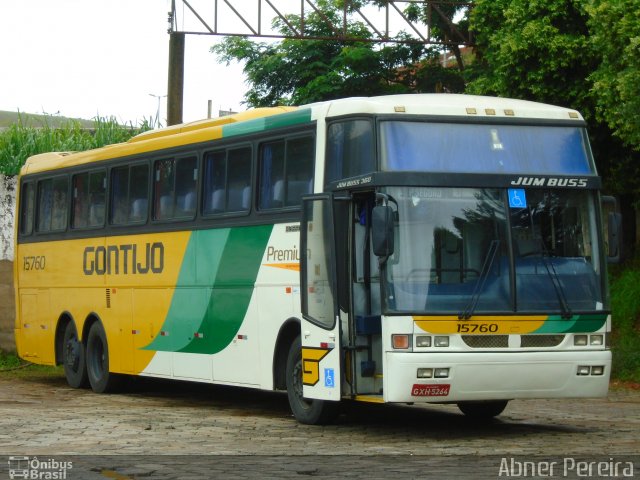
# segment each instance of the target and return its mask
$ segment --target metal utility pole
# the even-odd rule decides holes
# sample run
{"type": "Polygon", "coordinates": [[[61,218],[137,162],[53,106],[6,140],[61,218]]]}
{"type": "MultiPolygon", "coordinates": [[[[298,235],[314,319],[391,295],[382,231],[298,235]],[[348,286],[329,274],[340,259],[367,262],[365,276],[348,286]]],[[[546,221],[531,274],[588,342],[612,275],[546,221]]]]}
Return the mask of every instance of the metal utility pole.
{"type": "Polygon", "coordinates": [[[183,101],[184,79],[185,38],[185,34],[180,32],[174,32],[170,32],[169,55],[168,82],[167,113],[167,122],[168,126],[182,123],[183,119],[183,101]]]}

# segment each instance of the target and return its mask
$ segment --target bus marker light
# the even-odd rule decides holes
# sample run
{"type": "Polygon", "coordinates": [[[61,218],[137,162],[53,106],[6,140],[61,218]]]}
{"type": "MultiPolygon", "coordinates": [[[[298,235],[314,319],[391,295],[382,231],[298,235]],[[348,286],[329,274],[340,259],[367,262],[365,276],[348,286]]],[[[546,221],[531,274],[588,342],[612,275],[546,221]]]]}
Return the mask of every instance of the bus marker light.
{"type": "Polygon", "coordinates": [[[409,347],[409,335],[403,334],[396,334],[392,335],[392,345],[394,349],[408,349],[409,347]]]}
{"type": "Polygon", "coordinates": [[[448,347],[449,345],[449,337],[447,336],[435,336],[434,339],[434,343],[435,347],[448,347]]]}
{"type": "Polygon", "coordinates": [[[135,330],[135,329],[131,331],[132,335],[136,335],[140,333],[140,331],[139,330],[135,330]]]}
{"type": "Polygon", "coordinates": [[[417,336],[416,339],[416,346],[419,347],[431,347],[431,337],[429,336],[417,336]]]}
{"type": "Polygon", "coordinates": [[[602,334],[599,334],[595,335],[590,335],[590,345],[597,346],[602,346],[604,343],[604,338],[602,334]]]}
{"type": "Polygon", "coordinates": [[[588,376],[590,373],[590,366],[578,366],[577,373],[578,376],[588,376]]]}
{"type": "Polygon", "coordinates": [[[592,366],[591,369],[591,375],[600,376],[604,374],[604,366],[592,366]]]}
{"type": "Polygon", "coordinates": [[[194,334],[194,338],[204,338],[204,334],[202,333],[197,332],[195,333],[194,334]]]}
{"type": "Polygon", "coordinates": [[[431,368],[418,368],[417,371],[417,378],[432,378],[433,376],[433,369],[431,368]]]}
{"type": "Polygon", "coordinates": [[[574,346],[586,346],[588,342],[588,336],[586,335],[575,335],[574,338],[574,346]]]}
{"type": "Polygon", "coordinates": [[[435,378],[448,378],[449,376],[449,368],[436,368],[435,371],[435,378]]]}
{"type": "Polygon", "coordinates": [[[161,331],[160,334],[162,336],[169,336],[169,332],[167,331],[161,331]]]}

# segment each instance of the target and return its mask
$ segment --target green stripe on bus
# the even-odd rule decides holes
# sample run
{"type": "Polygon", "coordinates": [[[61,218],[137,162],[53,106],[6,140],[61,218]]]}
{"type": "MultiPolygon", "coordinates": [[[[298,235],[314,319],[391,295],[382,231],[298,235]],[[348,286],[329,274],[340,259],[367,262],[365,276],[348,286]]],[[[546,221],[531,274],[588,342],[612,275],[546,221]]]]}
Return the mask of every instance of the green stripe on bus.
{"type": "Polygon", "coordinates": [[[586,333],[598,331],[606,322],[607,318],[607,314],[598,314],[594,315],[577,315],[573,316],[569,319],[565,319],[560,316],[550,316],[541,327],[530,333],[565,333],[584,332],[586,333]]]}
{"type": "Polygon", "coordinates": [[[245,317],[267,243],[273,228],[272,224],[262,226],[207,230],[193,232],[189,241],[169,311],[161,329],[170,334],[166,336],[157,335],[144,349],[149,350],[213,354],[223,350],[235,337],[245,317]]]}
{"type": "Polygon", "coordinates": [[[223,138],[240,135],[245,135],[259,132],[271,129],[290,126],[302,123],[306,123],[311,121],[311,109],[300,109],[294,111],[266,117],[235,123],[222,126],[223,138]]]}

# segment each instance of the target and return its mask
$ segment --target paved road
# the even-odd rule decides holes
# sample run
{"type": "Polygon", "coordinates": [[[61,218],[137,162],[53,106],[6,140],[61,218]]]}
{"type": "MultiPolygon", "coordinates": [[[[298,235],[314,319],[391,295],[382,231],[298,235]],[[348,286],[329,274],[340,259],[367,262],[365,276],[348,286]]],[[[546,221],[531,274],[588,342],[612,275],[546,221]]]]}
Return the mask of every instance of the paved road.
{"type": "Polygon", "coordinates": [[[66,478],[268,478],[447,478],[498,478],[504,461],[534,461],[532,468],[544,468],[543,461],[556,461],[554,475],[579,478],[580,462],[596,461],[624,467],[627,461],[635,462],[634,476],[640,479],[640,390],[615,390],[605,399],[571,400],[517,400],[494,422],[482,425],[472,424],[453,406],[387,406],[356,404],[348,405],[336,425],[320,427],[298,425],[289,413],[286,395],[235,388],[139,379],[123,394],[102,395],[68,388],[63,377],[33,375],[18,379],[0,376],[0,478],[8,478],[8,456],[38,457],[38,461],[70,461],[73,465],[66,478]],[[568,461],[569,472],[562,472],[563,461],[568,461]]]}

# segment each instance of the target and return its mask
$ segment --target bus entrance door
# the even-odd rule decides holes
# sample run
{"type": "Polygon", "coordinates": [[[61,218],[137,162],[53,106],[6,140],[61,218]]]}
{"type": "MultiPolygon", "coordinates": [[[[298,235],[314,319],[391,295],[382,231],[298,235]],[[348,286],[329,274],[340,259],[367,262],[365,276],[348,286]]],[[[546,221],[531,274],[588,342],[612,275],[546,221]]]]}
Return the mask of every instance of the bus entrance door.
{"type": "Polygon", "coordinates": [[[341,399],[340,336],[340,322],[338,304],[336,269],[336,238],[334,224],[334,204],[332,194],[320,194],[303,198],[303,213],[301,227],[301,298],[303,318],[301,328],[303,394],[305,398],[337,401],[341,399]]]}

